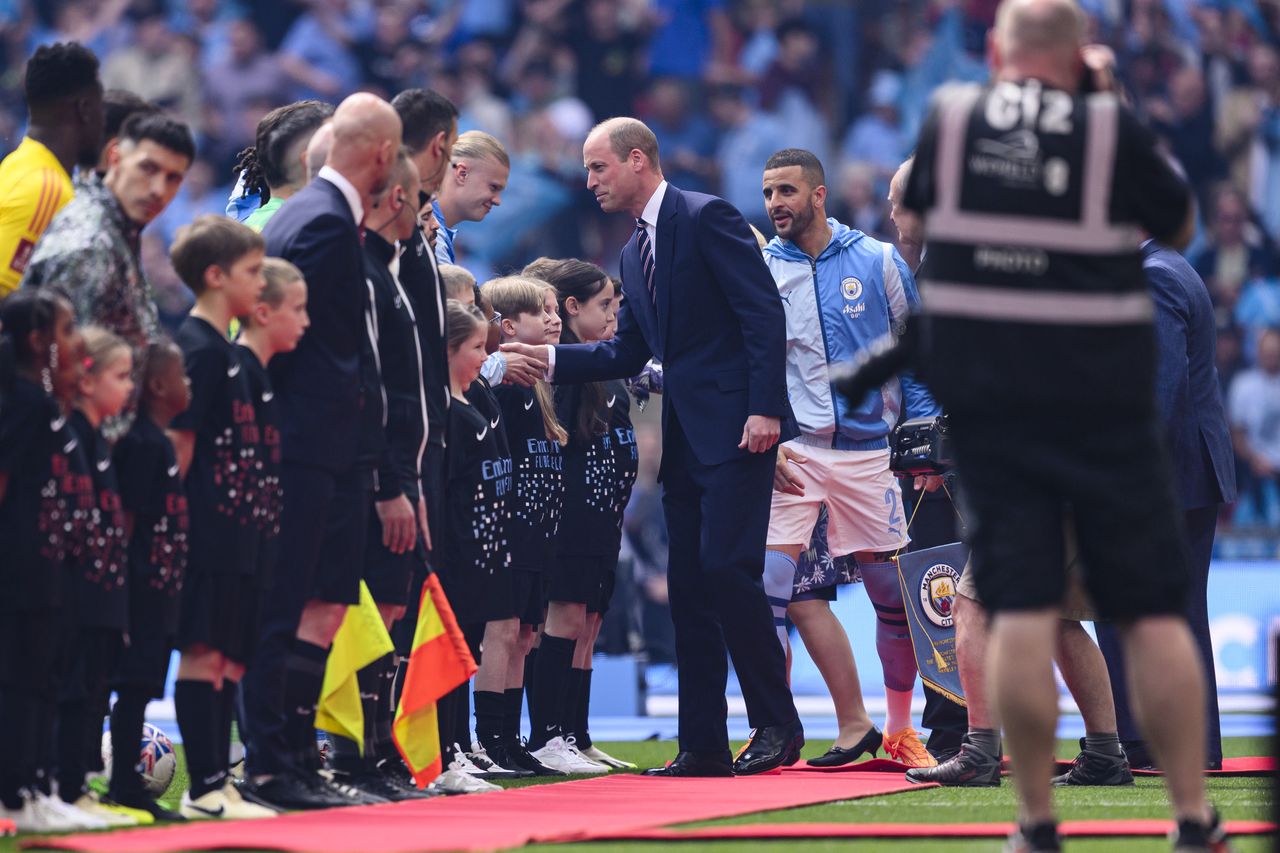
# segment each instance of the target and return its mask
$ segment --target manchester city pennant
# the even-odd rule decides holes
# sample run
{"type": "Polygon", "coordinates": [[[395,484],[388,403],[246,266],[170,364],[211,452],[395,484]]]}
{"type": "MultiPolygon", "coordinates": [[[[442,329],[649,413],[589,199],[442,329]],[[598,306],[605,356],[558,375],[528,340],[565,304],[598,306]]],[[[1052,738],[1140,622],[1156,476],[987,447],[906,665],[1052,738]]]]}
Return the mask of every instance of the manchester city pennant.
{"type": "Polygon", "coordinates": [[[965,703],[957,666],[954,609],[959,579],[968,560],[968,548],[958,542],[903,554],[897,557],[899,580],[908,619],[910,634],[920,676],[927,686],[961,705],[965,703]]]}

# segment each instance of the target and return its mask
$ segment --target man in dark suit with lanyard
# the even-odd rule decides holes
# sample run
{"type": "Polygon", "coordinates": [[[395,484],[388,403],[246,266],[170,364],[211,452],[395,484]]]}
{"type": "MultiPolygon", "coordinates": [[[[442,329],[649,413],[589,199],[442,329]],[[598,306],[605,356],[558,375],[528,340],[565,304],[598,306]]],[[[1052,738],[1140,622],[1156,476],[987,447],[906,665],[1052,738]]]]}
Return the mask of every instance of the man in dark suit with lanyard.
{"type": "Polygon", "coordinates": [[[264,600],[263,628],[245,689],[250,794],[269,804],[288,809],[312,808],[369,801],[317,774],[314,723],[329,648],[349,605],[358,602],[369,485],[357,459],[366,420],[357,413],[373,403],[364,384],[367,293],[362,252],[364,214],[386,186],[401,143],[402,123],[390,104],[368,93],[348,97],[333,114],[333,142],[324,168],[263,228],[269,254],[291,260],[305,275],[312,324],[296,350],[273,359],[270,373],[281,413],[284,500],[277,563],[271,588],[264,600]]]}
{"type": "MultiPolygon", "coordinates": [[[[1207,288],[1198,274],[1180,254],[1149,239],[1142,246],[1144,272],[1156,307],[1155,324],[1158,353],[1156,380],[1156,398],[1159,422],[1163,424],[1176,492],[1182,506],[1190,576],[1185,612],[1202,659],[1206,680],[1206,768],[1221,768],[1222,749],[1214,662],[1207,607],[1207,584],[1219,507],[1236,499],[1236,481],[1231,437],[1223,407],[1215,362],[1216,332],[1214,311],[1207,288]]],[[[1131,714],[1119,636],[1113,624],[1097,623],[1098,642],[1107,661],[1115,701],[1118,731],[1132,767],[1152,766],[1153,762],[1131,714]]]]}
{"type": "Polygon", "coordinates": [[[605,212],[625,211],[637,221],[637,228],[621,255],[624,300],[614,339],[590,345],[509,348],[547,361],[554,382],[581,382],[636,376],[652,355],[665,367],[662,480],[670,544],[668,576],[679,666],[679,755],[669,766],[646,771],[655,776],[722,776],[760,773],[797,760],[804,737],[786,679],[785,663],[761,580],[777,443],[795,437],[785,386],[785,317],[780,297],[743,215],[722,199],[677,189],[663,180],[654,133],[636,119],[615,117],[594,128],[583,145],[588,186],[605,212]],[[735,662],[754,735],[731,765],[726,724],[726,649],[735,662]]]}

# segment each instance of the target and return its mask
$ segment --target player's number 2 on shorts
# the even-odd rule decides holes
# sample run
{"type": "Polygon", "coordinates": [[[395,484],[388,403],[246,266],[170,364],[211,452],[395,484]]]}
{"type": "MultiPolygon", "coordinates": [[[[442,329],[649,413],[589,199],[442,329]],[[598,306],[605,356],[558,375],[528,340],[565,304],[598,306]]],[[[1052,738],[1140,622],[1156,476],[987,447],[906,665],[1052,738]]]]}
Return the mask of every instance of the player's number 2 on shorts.
{"type": "Polygon", "coordinates": [[[884,499],[885,505],[889,507],[889,517],[888,532],[896,536],[901,535],[900,530],[903,519],[899,502],[899,497],[897,489],[886,489],[884,499]]]}

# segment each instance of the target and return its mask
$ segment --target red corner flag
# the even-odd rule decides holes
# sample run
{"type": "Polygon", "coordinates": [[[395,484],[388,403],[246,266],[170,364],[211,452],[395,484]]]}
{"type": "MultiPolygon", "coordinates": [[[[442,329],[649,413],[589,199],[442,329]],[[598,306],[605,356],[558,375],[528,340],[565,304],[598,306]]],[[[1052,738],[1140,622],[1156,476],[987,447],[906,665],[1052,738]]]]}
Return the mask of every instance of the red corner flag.
{"type": "Polygon", "coordinates": [[[438,699],[465,682],[476,672],[477,666],[436,575],[432,573],[427,578],[422,591],[419,615],[403,691],[393,725],[394,741],[419,787],[424,787],[441,773],[441,754],[436,708],[438,699]]]}

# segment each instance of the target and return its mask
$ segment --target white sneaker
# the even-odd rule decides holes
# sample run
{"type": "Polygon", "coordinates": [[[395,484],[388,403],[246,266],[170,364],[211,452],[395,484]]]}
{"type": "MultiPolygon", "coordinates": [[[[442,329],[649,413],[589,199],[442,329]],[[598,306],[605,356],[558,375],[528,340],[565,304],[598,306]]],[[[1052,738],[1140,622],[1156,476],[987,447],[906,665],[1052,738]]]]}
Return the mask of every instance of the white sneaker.
{"type": "Polygon", "coordinates": [[[260,803],[255,803],[244,799],[233,779],[229,777],[221,791],[231,805],[233,813],[231,816],[243,819],[251,819],[273,817],[281,813],[278,810],[260,803]]]}
{"type": "Polygon", "coordinates": [[[558,736],[552,739],[543,747],[532,754],[538,761],[550,768],[569,774],[599,775],[608,773],[610,769],[586,758],[576,749],[570,741],[558,736]]]}
{"type": "Polygon", "coordinates": [[[446,795],[479,793],[503,790],[498,786],[477,778],[460,769],[456,760],[450,764],[448,769],[429,785],[430,789],[446,795]]]}
{"type": "Polygon", "coordinates": [[[101,803],[93,792],[84,794],[74,802],[74,807],[85,813],[98,818],[103,821],[110,827],[122,827],[135,826],[139,824],[138,820],[122,812],[109,809],[101,803]]]}
{"type": "Polygon", "coordinates": [[[509,779],[522,778],[520,774],[497,764],[488,756],[484,747],[473,741],[471,751],[466,754],[466,759],[476,770],[476,778],[488,780],[499,779],[509,779]]]}
{"type": "Polygon", "coordinates": [[[71,804],[65,802],[59,796],[35,793],[34,801],[39,807],[50,811],[69,823],[71,829],[85,829],[92,830],[108,828],[109,824],[103,819],[95,815],[91,815],[71,804]]]}
{"type": "Polygon", "coordinates": [[[18,809],[9,809],[0,805],[0,815],[12,821],[18,832],[46,833],[79,830],[80,826],[74,824],[59,812],[45,804],[39,797],[24,789],[20,793],[22,804],[18,809]]]}
{"type": "Polygon", "coordinates": [[[179,812],[186,818],[195,820],[206,819],[255,819],[275,817],[277,813],[263,806],[245,801],[236,792],[234,801],[223,788],[208,792],[193,800],[189,791],[184,793],[179,812]]]}
{"type": "Polygon", "coordinates": [[[473,762],[468,754],[461,749],[460,745],[453,743],[454,757],[447,769],[455,769],[467,774],[479,780],[487,779],[487,774],[485,770],[473,762]]]}
{"type": "Polygon", "coordinates": [[[637,765],[611,756],[594,745],[585,749],[578,749],[578,752],[586,758],[596,763],[615,769],[637,769],[637,765]]]}

